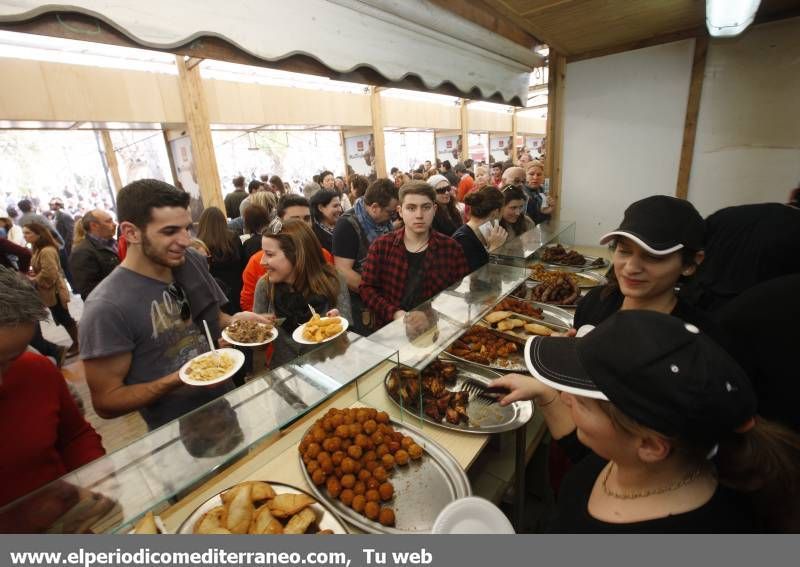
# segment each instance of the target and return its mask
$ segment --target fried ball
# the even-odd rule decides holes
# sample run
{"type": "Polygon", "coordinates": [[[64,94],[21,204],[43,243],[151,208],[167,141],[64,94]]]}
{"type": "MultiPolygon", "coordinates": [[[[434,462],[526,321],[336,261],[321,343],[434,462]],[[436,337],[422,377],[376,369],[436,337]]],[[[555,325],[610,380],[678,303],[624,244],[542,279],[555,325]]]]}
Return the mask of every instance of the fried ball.
{"type": "Polygon", "coordinates": [[[365,494],[367,489],[366,483],[363,481],[357,481],[353,487],[353,490],[354,494],[365,494]]]}
{"type": "Polygon", "coordinates": [[[366,469],[361,469],[358,473],[357,477],[359,481],[365,481],[371,477],[372,476],[370,471],[366,469]]]}
{"type": "Polygon", "coordinates": [[[380,466],[380,462],[376,460],[370,460],[372,461],[367,461],[364,465],[365,469],[370,472],[374,475],[374,470],[380,466]]]}
{"type": "Polygon", "coordinates": [[[389,475],[387,470],[382,466],[377,466],[372,472],[373,478],[380,482],[386,481],[389,475]]]}
{"type": "Polygon", "coordinates": [[[330,417],[328,417],[324,419],[323,418],[322,425],[323,428],[326,433],[329,433],[335,429],[333,425],[332,420],[330,417]]]}
{"type": "Polygon", "coordinates": [[[369,477],[371,478],[366,481],[365,481],[367,489],[368,490],[372,489],[376,491],[379,487],[382,481],[380,481],[373,477],[369,477]]]}
{"type": "Polygon", "coordinates": [[[341,477],[340,481],[342,488],[348,488],[352,489],[356,482],[356,477],[352,474],[346,474],[341,477]]]}
{"type": "Polygon", "coordinates": [[[316,469],[312,475],[312,482],[317,486],[322,485],[326,480],[326,474],[320,469],[316,469]]]}
{"type": "Polygon", "coordinates": [[[394,494],[394,490],[393,485],[389,482],[384,482],[379,486],[378,490],[381,500],[386,501],[390,500],[394,494]]]}
{"type": "Polygon", "coordinates": [[[317,456],[317,460],[321,463],[326,460],[330,460],[332,455],[328,452],[323,450],[319,452],[317,456]]]}
{"type": "Polygon", "coordinates": [[[357,410],[356,415],[356,421],[361,424],[363,424],[368,418],[369,420],[369,413],[366,408],[362,408],[357,410]]]}
{"type": "Polygon", "coordinates": [[[354,444],[347,448],[347,453],[351,458],[356,459],[360,459],[363,453],[362,448],[354,444]]]}
{"type": "Polygon", "coordinates": [[[408,450],[409,455],[413,460],[417,460],[421,458],[423,454],[423,450],[420,446],[416,444],[412,444],[408,450]]]}
{"type": "Polygon", "coordinates": [[[376,489],[368,489],[365,494],[366,500],[369,502],[379,502],[380,500],[380,494],[378,490],[376,489]]]}
{"type": "Polygon", "coordinates": [[[313,438],[317,443],[321,443],[327,436],[324,428],[320,425],[316,425],[312,430],[312,434],[313,438]]]}
{"type": "Polygon", "coordinates": [[[367,450],[363,455],[361,460],[365,463],[376,460],[377,458],[377,454],[375,450],[367,450]]]}
{"type": "Polygon", "coordinates": [[[381,461],[382,465],[387,471],[393,469],[395,465],[395,457],[391,454],[387,453],[382,456],[381,461]]]}
{"type": "Polygon", "coordinates": [[[325,439],[322,443],[322,448],[326,451],[332,454],[339,450],[341,446],[341,438],[334,436],[325,439]]]}
{"type": "Polygon", "coordinates": [[[385,454],[389,453],[389,449],[387,444],[386,443],[382,443],[376,447],[376,454],[378,458],[382,458],[385,454]]]}
{"type": "Polygon", "coordinates": [[[346,456],[346,453],[340,450],[338,450],[332,454],[331,459],[335,467],[336,466],[340,466],[343,460],[346,456]]]}
{"type": "Polygon", "coordinates": [[[395,515],[392,509],[388,507],[384,507],[380,509],[378,520],[382,526],[394,526],[395,522],[395,515]]]}
{"type": "Polygon", "coordinates": [[[313,438],[310,437],[310,435],[305,435],[307,436],[304,436],[299,444],[298,449],[301,454],[305,454],[311,442],[313,442],[313,438]]]}
{"type": "Polygon", "coordinates": [[[349,506],[353,503],[355,495],[351,489],[342,489],[339,495],[339,499],[344,505],[349,506]]]}
{"type": "Polygon", "coordinates": [[[341,462],[341,467],[342,471],[346,474],[352,474],[355,470],[355,461],[349,457],[345,457],[341,462]]]}
{"type": "Polygon", "coordinates": [[[364,509],[364,513],[370,520],[374,520],[378,519],[380,511],[380,506],[377,502],[373,501],[367,501],[364,509]]]}
{"type": "Polygon", "coordinates": [[[384,443],[384,436],[383,432],[379,431],[375,431],[375,432],[371,434],[371,439],[374,445],[378,446],[384,443]]]}
{"type": "Polygon", "coordinates": [[[366,499],[364,495],[354,495],[351,502],[351,506],[356,512],[361,513],[363,512],[366,504],[366,499]]]}
{"type": "Polygon", "coordinates": [[[349,413],[346,413],[344,417],[343,424],[348,426],[354,423],[355,419],[353,415],[349,413]]]}
{"type": "Polygon", "coordinates": [[[361,448],[366,450],[372,443],[371,439],[366,435],[362,433],[358,433],[354,440],[355,445],[359,446],[361,448]]]}
{"type": "Polygon", "coordinates": [[[309,475],[311,475],[320,468],[320,465],[318,461],[314,460],[313,461],[309,461],[306,465],[306,470],[308,471],[309,475]]]}
{"type": "Polygon", "coordinates": [[[407,451],[402,448],[395,453],[394,458],[396,464],[402,466],[406,465],[409,461],[409,455],[407,451]]]}
{"type": "Polygon", "coordinates": [[[388,413],[384,411],[378,411],[375,417],[375,420],[377,423],[388,424],[390,419],[388,413]]]}
{"type": "Polygon", "coordinates": [[[373,419],[367,419],[363,424],[363,429],[366,434],[371,435],[377,430],[377,422],[373,419]]]}
{"type": "Polygon", "coordinates": [[[394,440],[387,443],[387,444],[389,451],[392,455],[398,451],[401,447],[400,442],[394,440]]]}
{"type": "Polygon", "coordinates": [[[326,482],[326,488],[331,497],[335,498],[339,497],[339,496],[342,491],[342,487],[339,481],[336,477],[329,477],[326,482]]]}
{"type": "Polygon", "coordinates": [[[321,452],[321,448],[320,444],[316,442],[312,442],[309,446],[305,454],[312,459],[316,459],[320,452],[321,452]]]}
{"type": "Polygon", "coordinates": [[[326,475],[330,475],[334,473],[335,469],[334,465],[331,459],[329,459],[323,462],[318,461],[320,464],[320,468],[326,475]]]}
{"type": "Polygon", "coordinates": [[[402,448],[407,450],[413,443],[414,445],[414,439],[409,436],[404,436],[402,440],[401,441],[401,446],[402,448]]]}
{"type": "Polygon", "coordinates": [[[347,451],[347,450],[352,444],[352,440],[348,438],[342,440],[341,446],[341,450],[347,451]]]}
{"type": "Polygon", "coordinates": [[[343,424],[343,416],[339,413],[335,413],[331,418],[332,425],[333,425],[335,429],[339,426],[343,424]]]}
{"type": "Polygon", "coordinates": [[[341,439],[345,439],[345,438],[349,437],[349,426],[343,424],[338,426],[335,429],[335,435],[341,439]]]}
{"type": "Polygon", "coordinates": [[[351,438],[354,438],[359,434],[363,432],[363,428],[361,423],[355,422],[350,425],[349,426],[349,433],[351,438]]]}

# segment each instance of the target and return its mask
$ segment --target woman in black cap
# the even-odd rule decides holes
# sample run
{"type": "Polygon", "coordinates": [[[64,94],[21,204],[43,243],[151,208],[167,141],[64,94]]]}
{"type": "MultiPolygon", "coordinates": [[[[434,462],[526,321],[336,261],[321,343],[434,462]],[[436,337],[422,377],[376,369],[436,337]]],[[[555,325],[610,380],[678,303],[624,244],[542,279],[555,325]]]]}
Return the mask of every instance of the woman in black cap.
{"type": "Polygon", "coordinates": [[[603,236],[600,244],[611,243],[613,268],[608,285],[591,290],[580,302],[575,314],[574,326],[577,330],[584,325],[596,325],[620,309],[642,309],[671,314],[695,325],[717,337],[709,317],[679,298],[674,291],[681,278],[690,277],[704,258],[704,220],[692,204],[687,201],[668,196],[656,195],[635,202],[627,208],[619,228],[603,236]]]}
{"type": "Polygon", "coordinates": [[[513,373],[493,381],[492,386],[510,390],[500,401],[501,405],[528,398],[538,405],[550,430],[575,464],[562,483],[552,532],[629,533],[726,533],[764,531],[797,531],[800,527],[800,483],[797,472],[800,461],[800,440],[794,433],[756,417],[756,399],[746,374],[724,350],[693,325],[667,315],[651,311],[630,310],[616,313],[583,338],[536,337],[529,340],[525,349],[526,365],[534,378],[513,373]]]}

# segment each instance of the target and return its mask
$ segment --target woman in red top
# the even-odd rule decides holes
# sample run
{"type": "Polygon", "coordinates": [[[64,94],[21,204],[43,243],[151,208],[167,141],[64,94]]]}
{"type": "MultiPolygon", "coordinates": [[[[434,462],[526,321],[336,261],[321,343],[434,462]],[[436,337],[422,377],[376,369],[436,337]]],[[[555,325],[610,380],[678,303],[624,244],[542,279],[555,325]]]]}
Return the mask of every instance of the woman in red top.
{"type": "Polygon", "coordinates": [[[0,454],[0,507],[105,454],[100,437],[82,416],[68,390],[64,378],[55,366],[46,358],[26,351],[34,332],[36,322],[47,317],[47,311],[35,290],[12,271],[0,267],[0,435],[4,440],[4,449],[0,454]]]}

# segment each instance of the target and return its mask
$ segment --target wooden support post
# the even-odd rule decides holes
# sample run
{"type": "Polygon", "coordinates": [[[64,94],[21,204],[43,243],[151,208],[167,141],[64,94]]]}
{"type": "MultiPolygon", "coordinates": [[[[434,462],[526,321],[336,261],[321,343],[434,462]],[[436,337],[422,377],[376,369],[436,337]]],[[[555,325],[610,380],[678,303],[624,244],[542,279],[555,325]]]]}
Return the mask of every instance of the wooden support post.
{"type": "Polygon", "coordinates": [[[344,131],[340,128],[339,134],[343,163],[344,171],[344,175],[348,184],[348,191],[349,189],[349,184],[352,180],[348,177],[348,158],[345,138],[344,131]]]}
{"type": "Polygon", "coordinates": [[[563,119],[564,111],[563,107],[566,70],[566,57],[551,48],[549,58],[548,104],[547,125],[547,141],[545,171],[545,177],[549,179],[549,193],[556,201],[553,217],[558,218],[560,212],[561,202],[562,152],[563,146],[563,119]]]}
{"type": "Polygon", "coordinates": [[[117,195],[122,187],[122,183],[117,160],[110,134],[108,130],[103,130],[100,132],[103,145],[106,163],[112,179],[114,194],[117,195]]]}
{"type": "Polygon", "coordinates": [[[379,88],[372,86],[370,89],[370,100],[372,129],[375,153],[374,160],[374,167],[378,178],[387,178],[384,136],[381,99],[379,88]]]}
{"type": "Polygon", "coordinates": [[[696,38],[690,84],[686,112],[682,145],[675,196],[684,200],[688,197],[689,182],[692,166],[698,116],[704,78],[704,74],[709,40],[707,35],[696,38]]]}
{"type": "Polygon", "coordinates": [[[461,99],[460,115],[461,145],[460,152],[462,161],[470,158],[469,131],[468,108],[468,99],[461,99]]]}
{"type": "Polygon", "coordinates": [[[179,84],[184,113],[192,147],[192,155],[197,174],[197,179],[204,207],[215,206],[225,211],[222,193],[222,189],[214,150],[209,121],[207,104],[203,90],[199,66],[188,68],[186,60],[183,56],[176,56],[176,63],[179,73],[179,84]]]}
{"type": "Polygon", "coordinates": [[[511,149],[512,155],[512,162],[514,166],[518,165],[518,154],[517,139],[518,127],[517,112],[517,108],[514,108],[512,112],[512,133],[511,131],[512,141],[511,149]]]}

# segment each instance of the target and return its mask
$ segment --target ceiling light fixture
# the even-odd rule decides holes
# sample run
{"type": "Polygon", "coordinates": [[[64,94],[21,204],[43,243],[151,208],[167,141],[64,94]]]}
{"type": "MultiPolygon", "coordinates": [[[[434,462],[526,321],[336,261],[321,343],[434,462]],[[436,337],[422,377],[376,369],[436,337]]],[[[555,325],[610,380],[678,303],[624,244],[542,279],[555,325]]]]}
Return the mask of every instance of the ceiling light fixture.
{"type": "Polygon", "coordinates": [[[711,37],[732,37],[740,34],[753,22],[761,0],[706,0],[706,24],[711,37]]]}

